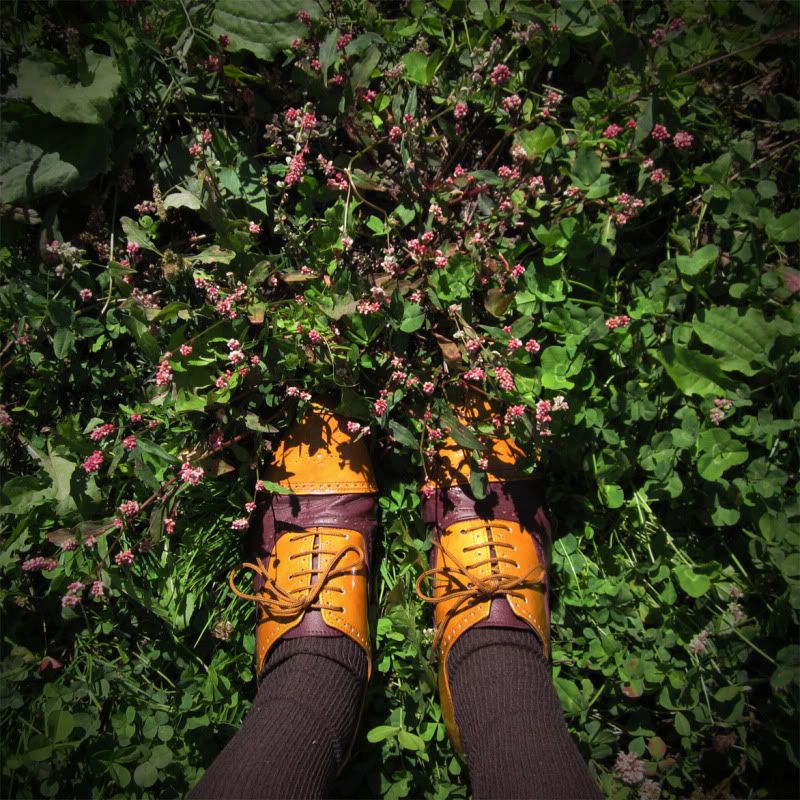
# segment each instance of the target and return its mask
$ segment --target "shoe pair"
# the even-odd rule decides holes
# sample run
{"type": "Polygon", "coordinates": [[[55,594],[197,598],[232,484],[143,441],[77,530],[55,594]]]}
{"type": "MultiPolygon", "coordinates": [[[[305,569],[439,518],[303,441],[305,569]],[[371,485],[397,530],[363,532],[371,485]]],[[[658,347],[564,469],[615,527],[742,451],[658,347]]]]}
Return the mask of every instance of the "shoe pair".
{"type": "MultiPolygon", "coordinates": [[[[256,673],[260,677],[269,651],[281,638],[348,636],[365,650],[371,675],[372,663],[367,614],[373,544],[376,530],[376,482],[364,440],[354,441],[340,416],[314,404],[310,412],[279,443],[265,477],[293,493],[271,495],[259,512],[254,562],[246,563],[230,574],[230,586],[237,595],[257,602],[256,673]],[[254,594],[239,591],[234,580],[242,567],[254,573],[254,594]]],[[[486,448],[488,491],[485,499],[477,502],[470,491],[470,453],[449,437],[438,451],[437,465],[423,489],[423,516],[433,535],[432,567],[418,577],[418,596],[434,605],[434,648],[438,654],[440,699],[447,731],[457,750],[462,751],[447,673],[447,658],[455,642],[473,627],[516,628],[535,631],[548,655],[550,642],[547,566],[550,530],[535,483],[516,466],[525,455],[512,440],[493,439],[486,448]],[[432,579],[431,595],[422,591],[422,582],[432,579]]],[[[484,419],[489,407],[474,399],[458,412],[463,423],[484,419]]]]}

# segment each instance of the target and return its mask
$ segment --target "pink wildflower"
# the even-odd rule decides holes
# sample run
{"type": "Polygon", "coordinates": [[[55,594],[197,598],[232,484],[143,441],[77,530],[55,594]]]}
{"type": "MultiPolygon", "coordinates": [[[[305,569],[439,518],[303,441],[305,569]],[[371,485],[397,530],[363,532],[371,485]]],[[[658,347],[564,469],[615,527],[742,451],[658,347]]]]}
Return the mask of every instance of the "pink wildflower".
{"type": "Polygon", "coordinates": [[[511,76],[511,72],[507,65],[499,64],[492,70],[490,77],[491,83],[495,86],[499,86],[507,83],[511,76]]]}
{"type": "Polygon", "coordinates": [[[615,138],[623,132],[623,128],[615,123],[611,123],[603,132],[603,136],[606,138],[615,138]]]}
{"type": "Polygon", "coordinates": [[[132,423],[137,423],[141,422],[142,418],[142,415],[138,413],[135,413],[131,415],[130,419],[132,423]]]}
{"type": "Polygon", "coordinates": [[[166,386],[172,381],[173,373],[168,360],[163,360],[158,367],[155,378],[155,382],[157,386],[166,386]]]}
{"type": "Polygon", "coordinates": [[[172,535],[174,533],[176,524],[175,520],[167,516],[164,520],[164,526],[165,530],[168,535],[172,535]]]}
{"type": "Polygon", "coordinates": [[[90,591],[91,596],[96,597],[103,597],[105,593],[105,588],[104,584],[102,580],[95,580],[92,584],[90,591]]]}
{"type": "Polygon", "coordinates": [[[522,106],[522,101],[518,94],[513,94],[503,99],[502,104],[503,109],[509,114],[517,111],[522,106]]]}
{"type": "Polygon", "coordinates": [[[202,467],[193,467],[189,462],[184,462],[181,467],[180,472],[180,477],[182,481],[196,487],[204,477],[204,471],[202,467]]]}
{"type": "Polygon", "coordinates": [[[691,652],[697,655],[706,651],[707,647],[707,642],[710,635],[709,630],[705,629],[693,637],[688,646],[691,652]]]}
{"type": "Polygon", "coordinates": [[[610,331],[621,327],[626,327],[631,323],[631,318],[627,315],[619,315],[617,316],[613,316],[606,320],[605,324],[610,331]]]}
{"type": "Polygon", "coordinates": [[[250,221],[248,228],[250,234],[257,235],[261,233],[261,226],[257,223],[253,221],[250,221]]]}
{"type": "Polygon", "coordinates": [[[61,543],[62,550],[67,551],[73,551],[77,549],[77,540],[73,537],[69,537],[61,543]]]}
{"type": "Polygon", "coordinates": [[[263,480],[257,480],[255,486],[255,491],[258,492],[264,492],[266,491],[266,487],[263,480]]]}
{"type": "Polygon", "coordinates": [[[117,554],[114,559],[115,563],[119,566],[128,566],[133,563],[135,559],[135,555],[131,549],[127,549],[117,554]]]}
{"type": "Polygon", "coordinates": [[[465,102],[460,102],[455,105],[453,113],[456,120],[460,120],[464,118],[468,113],[468,106],[465,102]]]}
{"type": "Polygon", "coordinates": [[[231,526],[232,530],[244,530],[249,526],[249,522],[247,518],[239,518],[232,521],[231,526]]]}
{"type": "Polygon", "coordinates": [[[389,134],[389,141],[395,144],[401,140],[403,135],[402,129],[398,126],[395,125],[390,129],[389,134]]]}
{"type": "Polygon", "coordinates": [[[93,441],[99,441],[113,434],[116,430],[116,426],[110,423],[103,424],[94,429],[90,434],[89,438],[93,441]]]}
{"type": "Polygon", "coordinates": [[[246,502],[244,507],[245,507],[246,512],[251,513],[255,510],[256,506],[256,502],[246,502]]]}
{"type": "Polygon", "coordinates": [[[223,33],[217,38],[221,48],[225,49],[229,46],[230,40],[229,36],[223,33]]]}
{"type": "Polygon", "coordinates": [[[496,377],[501,388],[506,391],[514,391],[516,387],[513,377],[510,371],[504,367],[498,367],[494,369],[496,377]]]}
{"type": "Polygon", "coordinates": [[[119,508],[122,514],[126,517],[132,517],[136,515],[139,511],[140,507],[138,502],[134,500],[124,501],[124,502],[120,504],[119,508]]]}
{"type": "Polygon", "coordinates": [[[382,398],[375,401],[373,406],[376,416],[383,416],[387,412],[388,408],[388,402],[382,398]]]}
{"type": "Polygon", "coordinates": [[[323,338],[319,332],[313,329],[308,332],[308,337],[309,341],[313,344],[319,344],[323,342],[323,338]]]}
{"type": "Polygon", "coordinates": [[[679,149],[689,149],[692,147],[694,139],[693,135],[685,131],[679,131],[674,135],[673,140],[674,145],[679,149]]]}
{"type": "Polygon", "coordinates": [[[81,465],[84,470],[87,474],[96,473],[102,465],[105,456],[101,450],[95,450],[81,465]]]}
{"type": "Polygon", "coordinates": [[[183,356],[187,356],[191,354],[193,349],[192,346],[186,344],[182,344],[179,349],[180,354],[183,356]]]}
{"type": "Polygon", "coordinates": [[[532,354],[540,352],[541,346],[536,339],[532,339],[525,343],[525,349],[527,352],[532,354]]]}
{"type": "Polygon", "coordinates": [[[664,170],[659,168],[652,171],[650,175],[649,179],[651,183],[658,184],[662,182],[666,179],[666,174],[664,170]]]}
{"type": "Polygon", "coordinates": [[[86,302],[93,297],[93,293],[91,289],[86,288],[79,291],[79,295],[82,301],[86,302]]]}
{"type": "Polygon", "coordinates": [[[660,800],[661,794],[661,788],[657,783],[650,779],[646,779],[638,786],[639,796],[639,800],[660,800]]]}
{"type": "Polygon", "coordinates": [[[423,382],[422,389],[423,393],[427,395],[431,395],[434,391],[435,387],[433,383],[429,381],[423,382]]]}
{"type": "Polygon", "coordinates": [[[508,343],[508,353],[512,354],[523,346],[523,344],[521,340],[517,338],[512,338],[508,343]]]}
{"type": "Polygon", "coordinates": [[[463,378],[464,380],[469,381],[480,382],[484,380],[485,376],[485,372],[481,367],[475,366],[469,370],[464,373],[463,378]]]}
{"type": "Polygon", "coordinates": [[[658,141],[665,141],[670,139],[670,134],[666,127],[660,124],[656,124],[653,128],[651,132],[651,137],[658,141]]]}
{"type": "Polygon", "coordinates": [[[631,785],[637,784],[644,779],[644,763],[634,754],[629,752],[625,753],[620,751],[615,762],[614,770],[617,776],[625,783],[631,785]]]}
{"type": "Polygon", "coordinates": [[[137,445],[137,440],[135,435],[129,435],[128,437],[124,438],[122,444],[124,448],[129,451],[134,450],[137,445]]]}

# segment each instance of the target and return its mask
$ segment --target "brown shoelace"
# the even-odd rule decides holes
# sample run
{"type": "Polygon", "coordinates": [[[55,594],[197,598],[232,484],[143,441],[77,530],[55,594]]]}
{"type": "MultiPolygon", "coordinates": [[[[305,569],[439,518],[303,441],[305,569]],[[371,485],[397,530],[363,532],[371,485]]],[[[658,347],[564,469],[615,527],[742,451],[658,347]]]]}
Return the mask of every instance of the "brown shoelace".
{"type": "MultiPolygon", "coordinates": [[[[318,602],[319,595],[326,588],[326,583],[333,578],[349,575],[366,566],[365,556],[361,548],[354,545],[347,545],[338,551],[315,548],[312,544],[319,533],[312,531],[304,531],[294,534],[284,534],[292,536],[291,541],[297,541],[307,537],[312,537],[311,547],[290,557],[291,560],[308,556],[321,555],[329,555],[334,556],[324,569],[309,569],[290,574],[289,578],[298,577],[304,575],[319,576],[302,596],[296,596],[305,590],[301,587],[287,591],[281,588],[270,576],[263,559],[257,558],[255,563],[243,562],[229,574],[229,586],[238,597],[256,602],[274,615],[281,617],[298,615],[309,609],[321,610],[325,609],[340,613],[344,611],[344,607],[318,602]],[[260,576],[264,582],[259,594],[250,594],[240,591],[235,583],[235,577],[243,569],[247,569],[260,576]],[[346,553],[353,551],[358,554],[358,561],[345,567],[337,567],[346,553]]],[[[325,530],[325,536],[346,536],[331,530],[325,530]]],[[[340,587],[327,587],[328,591],[335,591],[342,594],[346,591],[340,587]]]]}
{"type": "MultiPolygon", "coordinates": [[[[436,630],[432,645],[434,651],[439,643],[449,622],[465,605],[477,603],[502,595],[521,597],[521,589],[543,585],[546,575],[545,567],[536,564],[523,576],[499,572],[499,564],[510,564],[519,568],[517,561],[505,556],[494,555],[466,566],[436,538],[434,543],[454,566],[445,566],[428,569],[419,576],[416,583],[416,591],[421,600],[435,605],[442,602],[457,600],[456,604],[448,610],[436,630]],[[433,591],[452,582],[457,588],[440,596],[428,595],[422,591],[421,584],[427,577],[438,578],[443,582],[432,586],[433,591]],[[471,571],[489,564],[493,572],[483,578],[471,571]]],[[[483,548],[495,548],[513,548],[511,543],[494,541],[490,536],[487,542],[474,544],[464,548],[464,553],[483,548]]],[[[503,523],[485,523],[484,527],[491,533],[491,529],[509,530],[503,523]]],[[[459,530],[460,534],[471,533],[475,528],[459,530]]]]}

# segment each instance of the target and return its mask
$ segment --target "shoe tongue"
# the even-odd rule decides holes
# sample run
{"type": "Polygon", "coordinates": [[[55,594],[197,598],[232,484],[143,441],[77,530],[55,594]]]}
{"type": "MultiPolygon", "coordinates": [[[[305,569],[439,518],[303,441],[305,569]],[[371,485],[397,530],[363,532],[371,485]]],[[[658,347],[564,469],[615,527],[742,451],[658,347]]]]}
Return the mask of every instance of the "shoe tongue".
{"type": "Polygon", "coordinates": [[[301,495],[271,495],[264,504],[259,505],[252,530],[253,541],[250,548],[258,558],[266,559],[273,550],[278,539],[285,533],[317,527],[341,528],[359,532],[365,536],[367,569],[370,570],[372,545],[376,529],[376,505],[375,496],[370,494],[301,495]]]}
{"type": "Polygon", "coordinates": [[[495,482],[489,483],[486,499],[477,501],[468,490],[457,486],[436,490],[428,497],[422,498],[423,518],[426,524],[434,527],[435,535],[441,536],[448,527],[458,522],[477,519],[492,520],[508,520],[518,522],[525,528],[541,538],[543,543],[549,543],[551,532],[550,524],[545,513],[543,492],[535,480],[495,482]]]}

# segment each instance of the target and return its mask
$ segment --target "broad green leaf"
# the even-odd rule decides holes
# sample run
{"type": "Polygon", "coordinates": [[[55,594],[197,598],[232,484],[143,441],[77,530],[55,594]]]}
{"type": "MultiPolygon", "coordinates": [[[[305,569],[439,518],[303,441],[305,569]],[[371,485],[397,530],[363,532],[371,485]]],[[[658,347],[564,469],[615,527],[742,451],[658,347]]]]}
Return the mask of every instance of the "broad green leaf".
{"type": "Polygon", "coordinates": [[[400,730],[398,734],[398,743],[405,749],[415,751],[424,751],[426,747],[424,740],[417,735],[405,730],[400,730]]]}
{"type": "Polygon", "coordinates": [[[777,331],[774,325],[766,320],[761,312],[751,307],[744,311],[728,306],[716,306],[699,311],[692,323],[692,329],[703,343],[711,347],[720,354],[719,366],[726,371],[734,370],[749,376],[771,367],[769,353],[775,341],[777,331]]]}
{"type": "Polygon", "coordinates": [[[681,588],[690,596],[696,598],[700,597],[706,593],[711,587],[711,581],[707,576],[695,573],[691,566],[685,565],[677,565],[672,569],[675,575],[681,588]]]}
{"type": "Polygon", "coordinates": [[[58,125],[58,136],[54,136],[56,127],[23,133],[25,141],[6,141],[0,149],[0,197],[3,203],[14,203],[33,200],[42,196],[57,192],[81,188],[97,175],[106,170],[106,159],[111,143],[111,132],[104,126],[58,125]]]}
{"type": "Polygon", "coordinates": [[[360,61],[353,67],[351,79],[351,84],[354,89],[366,85],[369,81],[370,76],[380,60],[381,56],[381,51],[377,46],[372,45],[360,61]]]}
{"type": "Polygon", "coordinates": [[[729,469],[747,461],[749,453],[746,445],[726,430],[721,428],[713,428],[705,431],[699,436],[697,445],[701,455],[697,463],[697,471],[705,480],[716,481],[729,469]]]}
{"type": "Polygon", "coordinates": [[[407,333],[411,333],[420,329],[424,324],[426,320],[425,314],[423,308],[418,304],[408,302],[405,306],[403,319],[400,325],[400,330],[407,333]]]}
{"type": "Polygon", "coordinates": [[[599,157],[592,149],[586,148],[582,148],[578,153],[572,171],[573,179],[583,188],[587,188],[597,180],[601,174],[601,162],[599,157]]]}
{"type": "Polygon", "coordinates": [[[136,767],[133,778],[136,784],[144,788],[148,788],[154,785],[158,779],[158,774],[157,769],[151,761],[146,761],[136,767]]]}
{"type": "Polygon", "coordinates": [[[419,441],[409,429],[393,420],[391,420],[389,424],[390,431],[395,440],[401,444],[415,450],[419,447],[419,441]]]}
{"type": "Polygon", "coordinates": [[[319,48],[319,59],[322,72],[326,77],[330,67],[334,62],[336,58],[337,48],[337,41],[341,34],[338,28],[334,28],[327,33],[319,48]]]}
{"type": "Polygon", "coordinates": [[[555,131],[547,125],[540,125],[533,131],[524,130],[517,132],[516,137],[517,141],[521,144],[528,154],[532,156],[542,155],[548,151],[557,141],[557,137],[555,131]]]}
{"type": "Polygon", "coordinates": [[[783,214],[766,225],[766,232],[771,241],[783,243],[795,242],[800,240],[800,209],[795,209],[783,214]]]}
{"type": "Polygon", "coordinates": [[[680,391],[687,395],[698,395],[703,397],[720,396],[735,388],[736,384],[725,374],[718,360],[693,350],[669,344],[657,351],[651,349],[650,354],[663,365],[667,373],[680,391]]]}
{"type": "Polygon", "coordinates": [[[136,221],[129,217],[123,216],[120,220],[123,230],[128,241],[136,244],[141,248],[148,250],[157,254],[162,255],[160,250],[153,244],[147,232],[136,221]]]}
{"type": "Polygon", "coordinates": [[[279,484],[269,480],[263,479],[262,482],[266,491],[278,494],[286,495],[295,493],[292,490],[279,484]]]}
{"type": "Polygon", "coordinates": [[[718,246],[711,244],[701,248],[689,256],[677,255],[676,260],[678,269],[683,275],[693,276],[698,274],[716,262],[719,254],[718,246]]]}
{"type": "Polygon", "coordinates": [[[396,736],[400,730],[400,726],[379,725],[367,732],[367,740],[372,743],[380,742],[392,737],[396,736]]]}
{"type": "Polygon", "coordinates": [[[45,736],[39,735],[33,735],[28,742],[28,749],[20,755],[23,761],[32,762],[40,762],[48,760],[52,754],[52,745],[45,736]]]}
{"type": "Polygon", "coordinates": [[[210,264],[214,263],[229,264],[236,257],[236,253],[230,250],[224,249],[217,245],[211,245],[192,258],[192,263],[210,264]]]}
{"type": "Polygon", "coordinates": [[[675,715],[674,726],[677,733],[682,736],[689,736],[691,733],[690,723],[684,714],[679,711],[675,715]]]}
{"type": "Polygon", "coordinates": [[[69,711],[62,709],[55,709],[47,718],[47,737],[54,742],[61,742],[67,740],[75,727],[74,719],[72,715],[69,711]]]}
{"type": "Polygon", "coordinates": [[[197,196],[186,190],[181,189],[168,195],[164,199],[164,206],[167,208],[175,208],[184,207],[194,210],[198,210],[202,208],[202,204],[200,200],[197,196]]]}
{"type": "Polygon", "coordinates": [[[435,54],[429,55],[415,51],[403,54],[402,61],[405,66],[405,74],[407,78],[415,83],[422,85],[426,85],[430,83],[435,73],[437,66],[437,57],[435,54]]]}
{"type": "Polygon", "coordinates": [[[52,486],[40,475],[27,475],[13,478],[4,481],[1,489],[3,501],[0,505],[0,513],[16,515],[26,514],[35,507],[52,500],[54,496],[52,486]]]}
{"type": "Polygon", "coordinates": [[[68,354],[74,350],[74,334],[72,330],[68,328],[58,328],[53,339],[54,354],[59,359],[64,359],[68,354]]]}
{"type": "Polygon", "coordinates": [[[571,356],[565,347],[557,346],[551,346],[542,351],[540,361],[542,372],[541,379],[543,387],[551,389],[559,389],[572,388],[575,383],[570,378],[578,374],[581,370],[585,361],[585,356],[582,352],[571,356]]]}
{"type": "Polygon", "coordinates": [[[250,0],[219,0],[215,7],[211,31],[215,39],[224,33],[230,38],[229,49],[234,52],[246,50],[263,60],[272,60],[281,50],[289,48],[294,38],[303,38],[307,29],[296,19],[297,11],[306,10],[315,20],[320,14],[319,4],[314,0],[270,0],[266,2],[254,2],[250,0]]]}
{"type": "Polygon", "coordinates": [[[86,50],[85,55],[89,78],[88,83],[73,82],[70,77],[63,73],[57,64],[43,53],[36,53],[20,62],[17,85],[20,97],[30,98],[38,109],[66,122],[100,125],[109,121],[113,112],[113,99],[121,83],[121,76],[113,58],[86,50]]]}

